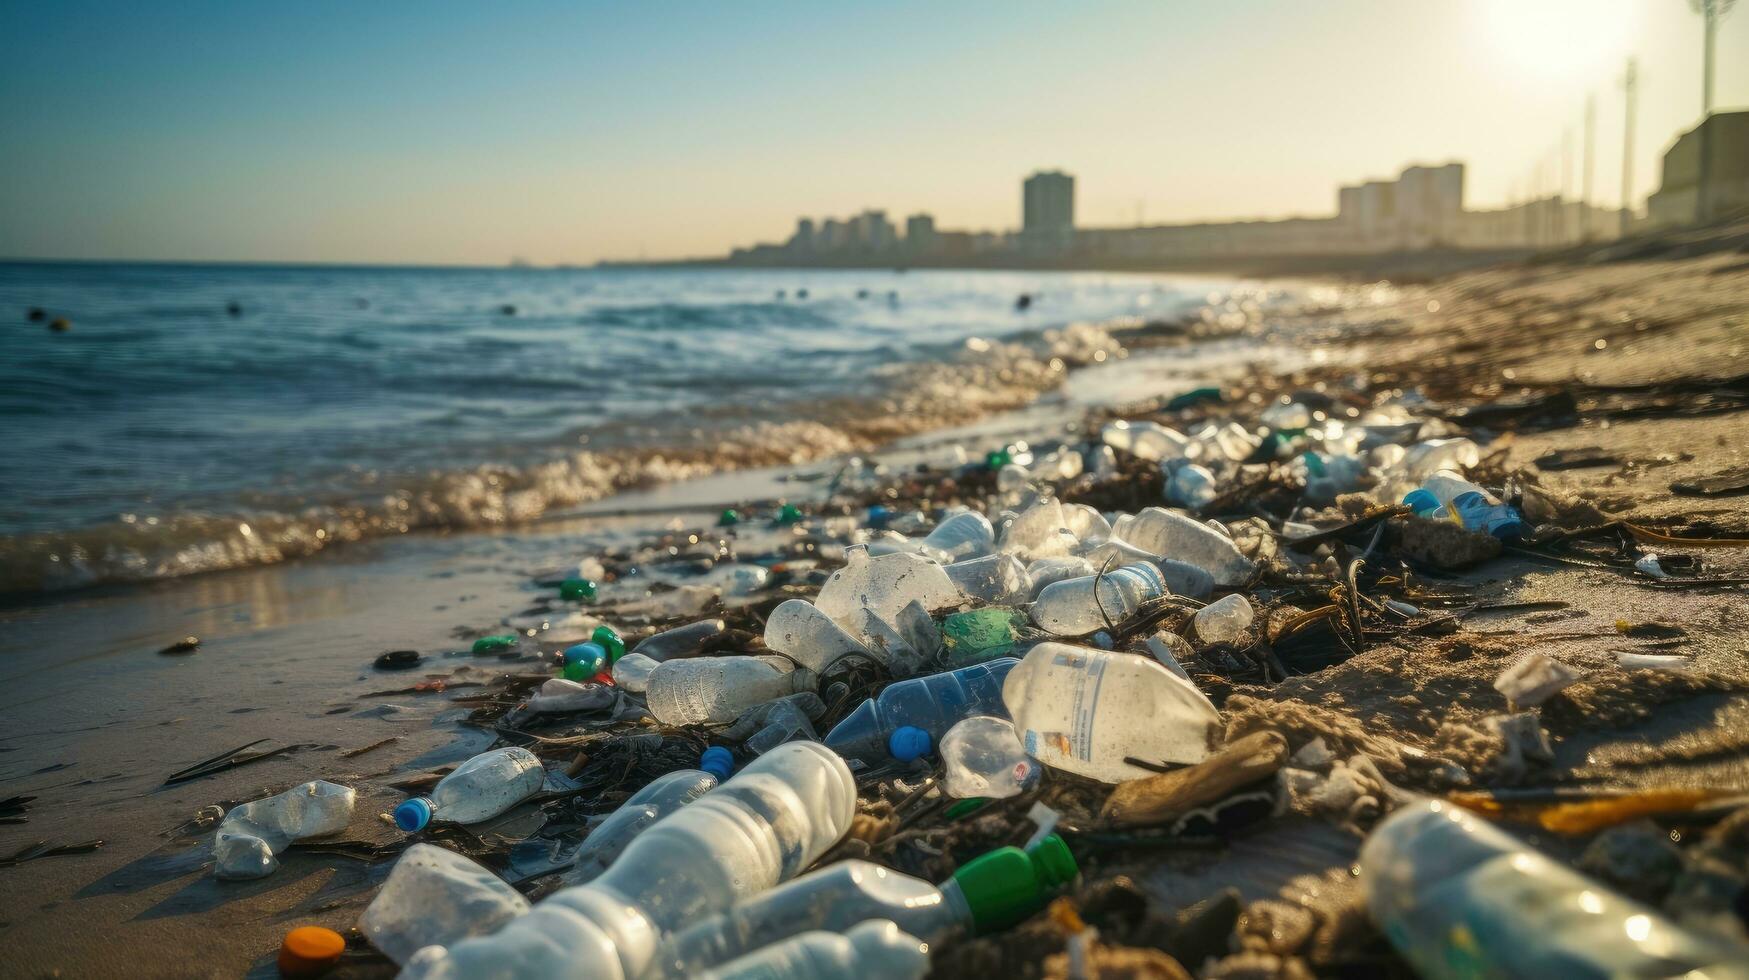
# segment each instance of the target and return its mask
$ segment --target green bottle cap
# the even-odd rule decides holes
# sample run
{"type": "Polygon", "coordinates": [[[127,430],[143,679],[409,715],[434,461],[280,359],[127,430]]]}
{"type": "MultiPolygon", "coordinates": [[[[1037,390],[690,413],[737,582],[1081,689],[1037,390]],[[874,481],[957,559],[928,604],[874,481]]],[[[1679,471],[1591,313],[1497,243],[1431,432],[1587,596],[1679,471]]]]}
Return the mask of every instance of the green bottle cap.
{"type": "Polygon", "coordinates": [[[971,911],[974,931],[984,933],[1006,929],[1023,921],[1041,908],[1054,891],[1073,880],[1079,872],[1075,860],[1060,837],[1050,834],[1029,852],[1010,846],[984,854],[960,867],[952,876],[971,911]]]}
{"type": "Polygon", "coordinates": [[[776,518],[776,523],[780,525],[788,525],[798,523],[803,520],[803,513],[796,505],[785,503],[780,509],[776,518]]]}
{"type": "Polygon", "coordinates": [[[724,527],[731,526],[738,524],[740,520],[740,516],[736,510],[731,508],[723,510],[719,517],[717,524],[724,527]]]}
{"type": "Polygon", "coordinates": [[[560,585],[559,590],[561,599],[570,600],[574,599],[593,600],[597,594],[597,584],[591,580],[583,578],[566,578],[560,585]]]}
{"type": "Polygon", "coordinates": [[[499,635],[480,638],[473,643],[471,651],[475,654],[482,654],[495,653],[512,648],[517,644],[518,638],[514,635],[499,635]]]}
{"type": "Polygon", "coordinates": [[[607,662],[610,666],[626,654],[626,647],[622,637],[611,627],[604,625],[599,625],[594,630],[591,637],[591,642],[601,646],[607,653],[607,662]]]}
{"type": "Polygon", "coordinates": [[[992,451],[986,455],[986,465],[988,469],[998,470],[1013,461],[1012,454],[1005,448],[1000,450],[992,451]]]}

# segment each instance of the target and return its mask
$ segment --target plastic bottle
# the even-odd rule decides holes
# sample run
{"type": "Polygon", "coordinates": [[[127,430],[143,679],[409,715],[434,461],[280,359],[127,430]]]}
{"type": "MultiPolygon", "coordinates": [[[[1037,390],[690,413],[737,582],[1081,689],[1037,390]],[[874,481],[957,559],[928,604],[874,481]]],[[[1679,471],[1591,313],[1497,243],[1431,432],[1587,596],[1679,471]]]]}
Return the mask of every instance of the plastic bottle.
{"type": "Polygon", "coordinates": [[[732,742],[740,742],[745,750],[754,755],[761,755],[780,744],[799,739],[818,740],[812,721],[825,715],[826,706],[817,693],[801,692],[762,704],[745,713],[721,733],[721,739],[732,742]]]}
{"type": "Polygon", "coordinates": [[[1101,432],[1101,439],[1106,445],[1149,461],[1184,457],[1200,449],[1190,439],[1178,431],[1150,421],[1131,422],[1127,421],[1115,421],[1104,426],[1101,432]]]}
{"type": "Polygon", "coordinates": [[[1187,464],[1176,468],[1170,475],[1165,486],[1165,498],[1173,504],[1193,510],[1199,510],[1215,500],[1218,495],[1217,482],[1213,473],[1198,464],[1187,464]]]}
{"type": "Polygon", "coordinates": [[[216,832],[213,847],[215,877],[230,879],[246,879],[266,876],[278,867],[277,855],[295,840],[339,832],[349,824],[356,795],[352,788],[325,781],[318,780],[302,784],[277,795],[238,806],[225,815],[216,832]]]}
{"type": "Polygon", "coordinates": [[[1311,410],[1304,404],[1297,402],[1287,402],[1278,400],[1260,413],[1259,420],[1263,425],[1275,430],[1289,430],[1304,429],[1310,426],[1313,420],[1311,410]]]}
{"type": "Polygon", "coordinates": [[[660,663],[677,658],[695,656],[701,653],[706,643],[725,632],[727,627],[722,619],[711,619],[697,622],[652,635],[638,644],[633,651],[660,663]]]}
{"type": "Polygon", "coordinates": [[[663,662],[650,675],[645,692],[648,708],[658,721],[667,725],[731,722],[748,710],[773,699],[814,688],[816,676],[812,670],[794,667],[786,658],[772,656],[731,656],[697,658],[663,662]]]}
{"type": "Polygon", "coordinates": [[[1456,472],[1445,470],[1434,473],[1422,480],[1422,487],[1442,506],[1449,505],[1461,496],[1472,493],[1479,494],[1487,503],[1496,504],[1501,502],[1483,487],[1466,479],[1456,472]]]}
{"type": "Polygon", "coordinates": [[[888,685],[878,696],[863,703],[829,732],[823,742],[842,756],[874,766],[890,756],[889,742],[895,731],[907,726],[921,729],[937,742],[956,722],[973,715],[1003,716],[1002,691],[1004,677],[1021,661],[1011,658],[1002,658],[948,672],[914,678],[888,685]]]}
{"type": "Polygon", "coordinates": [[[1360,849],[1362,881],[1372,919],[1421,976],[1430,978],[1515,977],[1742,977],[1749,947],[1685,930],[1662,915],[1522,845],[1477,814],[1436,799],[1405,807],[1377,826],[1360,849]]]}
{"type": "Polygon", "coordinates": [[[995,604],[1005,604],[1025,601],[1030,592],[1031,584],[1023,564],[1013,554],[1000,554],[962,561],[946,566],[945,571],[949,578],[964,596],[995,604]]]}
{"type": "Polygon", "coordinates": [[[1003,698],[1027,754],[1052,767],[1111,783],[1150,775],[1151,771],[1122,761],[1129,756],[1153,763],[1197,763],[1207,757],[1209,730],[1220,723],[1219,713],[1197,687],[1150,659],[1050,642],[1037,644],[1003,682],[1003,698]]]}
{"type": "Polygon", "coordinates": [[[359,918],[359,929],[377,948],[398,964],[403,964],[418,950],[430,945],[447,946],[469,937],[488,934],[531,909],[528,901],[494,873],[466,857],[442,847],[417,842],[400,855],[384,884],[359,918]]]}
{"type": "Polygon", "coordinates": [[[1511,506],[1499,503],[1491,503],[1480,493],[1465,493],[1454,499],[1449,506],[1466,528],[1491,535],[1502,540],[1513,541],[1523,537],[1530,530],[1519,512],[1511,506]]]}
{"type": "Polygon", "coordinates": [[[1026,791],[1036,783],[1041,773],[1041,766],[1026,754],[1012,723],[1005,719],[983,716],[974,716],[958,722],[942,737],[939,753],[946,769],[944,791],[954,798],[1008,798],[1026,791]]]}
{"type": "Polygon", "coordinates": [[[526,703],[526,710],[536,713],[561,713],[598,710],[613,706],[617,697],[612,687],[598,683],[580,683],[563,678],[551,678],[542,684],[526,703]]]}
{"type": "Polygon", "coordinates": [[[592,632],[590,641],[605,650],[607,654],[607,664],[612,665],[625,655],[627,651],[623,639],[618,632],[603,623],[595,627],[592,632]]]}
{"type": "Polygon", "coordinates": [[[819,931],[804,933],[699,975],[702,980],[862,980],[871,976],[888,980],[920,980],[929,970],[928,946],[887,920],[866,921],[843,933],[819,931]]]}
{"type": "Polygon", "coordinates": [[[1122,516],[1113,524],[1113,535],[1153,556],[1185,562],[1209,573],[1218,586],[1235,586],[1241,584],[1250,576],[1254,566],[1239,550],[1230,538],[1194,519],[1157,507],[1149,507],[1136,514],[1122,516]]]}
{"type": "Polygon", "coordinates": [[[640,834],[606,873],[589,884],[562,889],[492,935],[473,938],[444,949],[429,946],[408,963],[401,980],[459,980],[463,978],[633,980],[646,975],[662,936],[680,927],[703,920],[796,875],[842,838],[856,812],[856,782],[840,757],[817,743],[799,742],[784,745],[750,764],[732,779],[640,834]]]}
{"type": "Polygon", "coordinates": [[[503,813],[541,790],[545,776],[544,767],[533,753],[522,747],[506,747],[477,755],[463,763],[437,784],[427,795],[406,800],[394,810],[394,820],[401,830],[411,833],[422,829],[435,819],[464,824],[481,822],[503,813]]]}
{"type": "Polygon", "coordinates": [[[577,853],[573,867],[563,874],[564,881],[571,885],[585,884],[605,872],[636,837],[658,820],[705,795],[718,785],[718,776],[699,770],[680,770],[660,776],[632,795],[617,809],[589,831],[577,853]]]}
{"type": "Polygon", "coordinates": [[[1081,636],[1122,622],[1134,613],[1143,603],[1167,594],[1167,588],[1158,568],[1150,563],[1135,563],[1100,575],[1086,576],[1056,583],[1043,590],[1031,608],[1032,619],[1040,628],[1061,636],[1081,636]]]}
{"type": "Polygon", "coordinates": [[[1407,448],[1399,467],[1400,471],[1410,479],[1420,481],[1442,470],[1462,471],[1476,466],[1480,459],[1479,449],[1474,442],[1466,438],[1428,440],[1407,448]]]}
{"type": "Polygon", "coordinates": [[[889,623],[896,622],[901,611],[914,600],[930,611],[956,605],[961,601],[959,591],[939,564],[914,554],[896,553],[871,558],[864,546],[846,549],[846,566],[833,572],[815,598],[814,605],[839,624],[857,624],[863,612],[889,623]]]}
{"type": "Polygon", "coordinates": [[[633,693],[645,693],[651,675],[659,663],[651,658],[635,652],[627,654],[614,664],[612,678],[616,686],[633,693]]]}
{"type": "Polygon", "coordinates": [[[852,859],[833,863],[678,932],[661,946],[654,976],[685,977],[806,931],[842,932],[868,919],[887,919],[921,940],[937,944],[961,929],[986,933],[1008,928],[1039,910],[1056,890],[1072,881],[1079,871],[1061,838],[1051,835],[1029,852],[1013,847],[1000,848],[963,863],[950,879],[938,885],[862,860],[852,859]]]}
{"type": "Polygon", "coordinates": [[[941,625],[941,632],[947,652],[947,662],[953,667],[966,666],[1007,654],[1013,650],[1017,639],[1016,627],[1025,623],[1025,617],[1010,608],[992,607],[952,614],[944,618],[941,625]]]}
{"type": "Polygon", "coordinates": [[[1067,554],[1080,543],[1074,534],[1067,529],[1068,517],[1061,503],[1052,496],[1036,502],[1003,524],[999,544],[1000,551],[1030,560],[1067,554]]]}
{"type": "Polygon", "coordinates": [[[1019,463],[1009,462],[998,469],[996,481],[997,492],[1004,497],[1015,497],[1025,492],[1031,485],[1031,475],[1028,469],[1019,463]]]}
{"type": "Polygon", "coordinates": [[[1195,614],[1193,621],[1198,637],[1208,643],[1232,643],[1242,636],[1254,620],[1254,612],[1248,600],[1241,594],[1231,594],[1206,606],[1195,614]]]}
{"type": "Polygon", "coordinates": [[[994,531],[988,519],[981,512],[965,511],[946,518],[924,539],[922,543],[949,561],[956,561],[988,555],[994,551],[994,531]]]}
{"type": "Polygon", "coordinates": [[[843,657],[853,655],[871,655],[863,643],[806,599],[789,599],[778,605],[767,618],[764,638],[767,648],[792,658],[801,666],[820,674],[843,657]]]}
{"type": "Polygon", "coordinates": [[[1025,568],[1031,585],[1029,599],[1035,599],[1044,588],[1057,582],[1094,574],[1096,569],[1092,562],[1082,557],[1059,556],[1035,560],[1025,568]]]}

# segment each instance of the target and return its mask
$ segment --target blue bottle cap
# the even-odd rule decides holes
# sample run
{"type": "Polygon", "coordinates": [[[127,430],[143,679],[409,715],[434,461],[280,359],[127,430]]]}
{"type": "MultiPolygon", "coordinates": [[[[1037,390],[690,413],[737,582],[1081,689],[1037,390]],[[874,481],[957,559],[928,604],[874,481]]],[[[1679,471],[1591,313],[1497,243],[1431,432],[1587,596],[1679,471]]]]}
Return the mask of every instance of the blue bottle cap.
{"type": "Polygon", "coordinates": [[[734,770],[734,762],[732,754],[729,749],[721,746],[714,746],[705,749],[701,756],[699,768],[716,776],[719,783],[726,781],[734,770]]]}
{"type": "Polygon", "coordinates": [[[892,511],[886,506],[877,504],[869,507],[867,515],[867,524],[872,527],[883,527],[892,515],[892,511]]]}
{"type": "Polygon", "coordinates": [[[915,726],[903,726],[894,731],[889,739],[888,747],[891,755],[902,762],[909,762],[929,753],[932,747],[932,738],[928,732],[915,726]]]}
{"type": "Polygon", "coordinates": [[[1411,491],[1403,498],[1402,503],[1411,507],[1415,514],[1421,514],[1429,510],[1437,510],[1442,507],[1438,499],[1431,491],[1424,488],[1418,488],[1411,491]]]}
{"type": "Polygon", "coordinates": [[[586,667],[593,665],[589,673],[593,673],[607,662],[607,652],[604,647],[593,642],[583,642],[567,648],[562,652],[563,659],[566,665],[581,664],[586,667]]]}
{"type": "Polygon", "coordinates": [[[433,816],[433,809],[430,801],[423,797],[415,797],[406,800],[395,808],[393,815],[396,826],[405,832],[412,833],[420,830],[427,826],[433,816]]]}

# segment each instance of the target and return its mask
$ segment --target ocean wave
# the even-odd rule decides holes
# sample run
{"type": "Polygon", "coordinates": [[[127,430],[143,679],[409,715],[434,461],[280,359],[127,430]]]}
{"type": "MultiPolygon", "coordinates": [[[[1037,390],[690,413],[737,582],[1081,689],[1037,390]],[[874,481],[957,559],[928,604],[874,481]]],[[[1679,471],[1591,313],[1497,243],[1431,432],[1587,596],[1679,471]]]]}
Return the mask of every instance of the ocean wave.
{"type": "Polygon", "coordinates": [[[871,394],[785,404],[786,418],[716,428],[695,418],[671,419],[666,440],[622,448],[549,455],[536,461],[376,478],[370,490],[323,501],[292,501],[222,512],[185,512],[156,517],[129,515],[77,531],[36,533],[0,538],[0,593],[37,593],[121,582],[138,582],[266,564],[307,556],[346,542],[423,530],[514,525],[619,492],[736,469],[799,464],[865,450],[920,432],[968,423],[993,413],[1016,408],[1059,386],[1073,367],[1125,356],[1124,348],[1105,327],[1082,324],[999,341],[973,338],[954,344],[937,359],[890,364],[871,394]]]}

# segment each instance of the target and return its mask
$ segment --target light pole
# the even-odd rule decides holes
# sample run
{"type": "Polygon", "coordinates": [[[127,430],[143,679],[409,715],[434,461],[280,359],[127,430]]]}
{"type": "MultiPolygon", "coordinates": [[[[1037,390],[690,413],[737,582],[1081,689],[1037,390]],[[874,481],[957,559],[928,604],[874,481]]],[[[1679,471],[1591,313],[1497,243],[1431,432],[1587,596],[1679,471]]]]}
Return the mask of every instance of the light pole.
{"type": "Polygon", "coordinates": [[[1704,221],[1711,217],[1710,184],[1712,165],[1710,146],[1710,127],[1708,123],[1713,108],[1714,53],[1718,23],[1727,15],[1736,0],[1690,0],[1690,7],[1703,17],[1703,81],[1702,92],[1703,110],[1699,135],[1699,165],[1697,178],[1696,221],[1704,221]]]}

